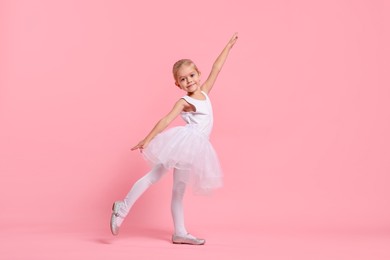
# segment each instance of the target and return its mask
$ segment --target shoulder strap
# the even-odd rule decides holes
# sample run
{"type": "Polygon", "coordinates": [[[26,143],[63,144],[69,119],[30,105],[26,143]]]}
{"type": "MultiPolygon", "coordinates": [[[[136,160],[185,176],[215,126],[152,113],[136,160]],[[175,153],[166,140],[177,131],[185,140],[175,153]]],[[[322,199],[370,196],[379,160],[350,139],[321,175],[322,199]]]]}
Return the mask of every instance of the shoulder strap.
{"type": "Polygon", "coordinates": [[[209,99],[208,94],[207,96],[206,92],[202,91],[200,92],[203,93],[205,95],[206,99],[209,99]]]}
{"type": "Polygon", "coordinates": [[[197,111],[197,109],[196,102],[194,102],[195,100],[188,96],[183,96],[182,99],[183,99],[187,102],[192,106],[193,106],[194,110],[197,111]]]}

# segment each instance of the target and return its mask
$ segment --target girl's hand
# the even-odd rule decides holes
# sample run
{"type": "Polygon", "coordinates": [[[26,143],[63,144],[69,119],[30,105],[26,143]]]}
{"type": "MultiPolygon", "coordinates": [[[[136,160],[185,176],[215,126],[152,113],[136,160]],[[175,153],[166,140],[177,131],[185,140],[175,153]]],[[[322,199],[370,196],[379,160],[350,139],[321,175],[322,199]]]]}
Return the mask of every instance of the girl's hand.
{"type": "Polygon", "coordinates": [[[140,149],[141,151],[147,147],[148,144],[149,143],[144,140],[143,140],[141,141],[137,144],[137,145],[132,148],[131,147],[131,151],[135,150],[140,149]]]}
{"type": "Polygon", "coordinates": [[[233,47],[233,46],[236,42],[238,38],[238,34],[237,32],[235,33],[234,34],[230,40],[229,39],[228,45],[230,48],[233,47]]]}

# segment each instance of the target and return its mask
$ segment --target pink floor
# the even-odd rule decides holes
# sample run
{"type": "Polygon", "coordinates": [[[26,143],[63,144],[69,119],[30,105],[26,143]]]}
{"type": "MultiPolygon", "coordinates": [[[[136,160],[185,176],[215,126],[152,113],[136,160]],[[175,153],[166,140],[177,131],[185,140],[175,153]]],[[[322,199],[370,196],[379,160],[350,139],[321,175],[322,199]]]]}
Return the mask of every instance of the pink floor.
{"type": "Polygon", "coordinates": [[[159,228],[124,228],[118,237],[114,237],[110,234],[108,229],[102,230],[70,232],[65,228],[55,231],[51,228],[43,226],[16,226],[9,225],[6,229],[2,228],[0,242],[0,260],[23,259],[113,259],[117,260],[124,259],[229,259],[312,259],[316,260],[325,259],[354,259],[386,260],[390,259],[390,232],[383,230],[321,230],[303,231],[283,230],[258,228],[257,230],[252,230],[236,228],[211,228],[197,229],[199,235],[206,234],[207,241],[205,246],[174,245],[170,243],[170,231],[159,228]]]}

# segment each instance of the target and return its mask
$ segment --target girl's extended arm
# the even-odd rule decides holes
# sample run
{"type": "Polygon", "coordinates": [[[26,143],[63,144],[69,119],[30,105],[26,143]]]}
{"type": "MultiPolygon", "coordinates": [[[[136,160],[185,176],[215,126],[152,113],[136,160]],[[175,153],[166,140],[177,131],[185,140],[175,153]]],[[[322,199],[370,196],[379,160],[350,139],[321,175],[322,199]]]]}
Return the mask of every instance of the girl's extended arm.
{"type": "Polygon", "coordinates": [[[209,93],[211,90],[216,80],[218,75],[222,68],[228,56],[230,50],[234,45],[238,38],[238,33],[235,33],[231,39],[229,41],[223,50],[214,63],[211,71],[210,74],[205,82],[202,86],[201,89],[207,93],[209,93]]]}
{"type": "Polygon", "coordinates": [[[158,121],[158,122],[147,136],[135,146],[130,150],[142,149],[146,148],[148,144],[155,136],[166,128],[180,113],[187,106],[188,106],[187,102],[182,99],[178,100],[172,109],[168,114],[158,121]]]}

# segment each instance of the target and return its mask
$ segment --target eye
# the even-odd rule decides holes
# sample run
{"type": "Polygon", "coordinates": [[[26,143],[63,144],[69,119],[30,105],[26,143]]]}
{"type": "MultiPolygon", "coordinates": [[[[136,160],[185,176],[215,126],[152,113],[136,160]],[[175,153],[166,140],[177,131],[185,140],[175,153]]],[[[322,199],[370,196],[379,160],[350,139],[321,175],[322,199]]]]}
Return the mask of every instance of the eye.
{"type": "Polygon", "coordinates": [[[189,75],[192,77],[193,77],[196,75],[194,74],[189,75]]]}
{"type": "Polygon", "coordinates": [[[184,78],[181,78],[180,81],[183,82],[184,80],[184,78]]]}

